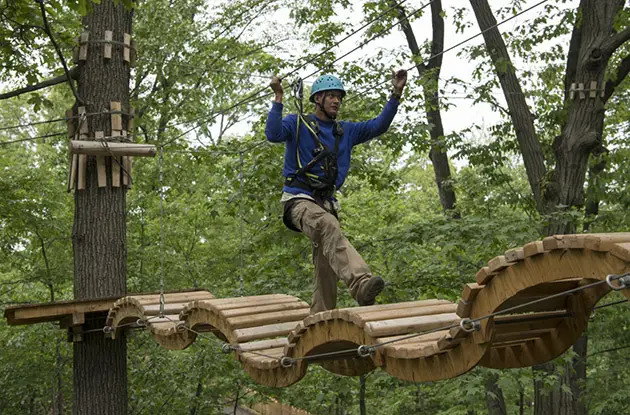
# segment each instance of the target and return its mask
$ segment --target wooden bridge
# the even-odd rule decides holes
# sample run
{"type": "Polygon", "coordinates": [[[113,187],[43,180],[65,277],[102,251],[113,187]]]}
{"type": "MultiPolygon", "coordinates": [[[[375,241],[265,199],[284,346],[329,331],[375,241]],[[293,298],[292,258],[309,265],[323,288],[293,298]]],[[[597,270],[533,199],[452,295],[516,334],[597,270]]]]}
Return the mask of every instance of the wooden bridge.
{"type": "MultiPolygon", "coordinates": [[[[261,384],[278,387],[291,385],[304,377],[309,363],[316,363],[336,374],[352,376],[368,373],[378,367],[401,379],[412,381],[434,381],[458,376],[479,365],[498,369],[524,367],[546,362],[567,350],[586,329],[589,316],[597,301],[613,289],[621,287],[627,278],[605,280],[608,275],[620,276],[630,271],[630,233],[552,236],[509,251],[493,259],[476,274],[476,283],[465,284],[461,300],[457,304],[444,300],[427,300],[330,310],[309,316],[309,305],[296,297],[280,294],[233,298],[214,298],[207,290],[164,294],[164,311],[160,316],[160,294],[134,295],[115,300],[102,300],[98,307],[86,312],[108,311],[104,332],[114,338],[122,329],[144,326],[163,347],[175,350],[185,349],[200,335],[211,333],[222,339],[254,380],[261,384]]],[[[86,302],[66,302],[66,309],[48,305],[9,307],[4,312],[10,324],[23,324],[58,319],[80,337],[80,311],[87,307],[86,302]]],[[[623,289],[622,293],[630,299],[630,289],[623,289]]]]}

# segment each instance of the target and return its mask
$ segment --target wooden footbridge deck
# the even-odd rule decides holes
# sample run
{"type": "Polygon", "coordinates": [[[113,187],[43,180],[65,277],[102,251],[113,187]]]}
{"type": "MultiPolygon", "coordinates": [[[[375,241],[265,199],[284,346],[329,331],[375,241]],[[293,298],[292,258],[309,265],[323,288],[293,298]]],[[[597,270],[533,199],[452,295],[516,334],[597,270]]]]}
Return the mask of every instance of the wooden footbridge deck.
{"type": "MultiPolygon", "coordinates": [[[[608,275],[621,275],[630,271],[630,233],[555,236],[531,243],[494,258],[476,274],[476,282],[465,285],[461,299],[457,304],[442,300],[428,300],[339,309],[309,315],[309,305],[296,297],[280,294],[233,298],[214,298],[207,290],[165,294],[164,315],[160,316],[159,294],[129,296],[116,300],[101,301],[99,311],[108,310],[105,332],[113,338],[124,328],[145,326],[163,347],[176,350],[187,348],[201,333],[212,333],[226,342],[244,368],[256,382],[270,386],[288,386],[304,377],[309,363],[317,363],[333,373],[352,376],[366,373],[378,367],[401,379],[412,381],[434,381],[458,376],[478,365],[499,369],[530,366],[547,361],[565,352],[586,329],[590,313],[597,301],[612,289],[605,281],[608,275]]],[[[33,306],[8,307],[4,312],[10,324],[29,324],[37,321],[33,306]]],[[[63,316],[63,321],[82,321],[75,311],[63,316]]],[[[63,314],[57,307],[54,320],[63,314]]],[[[630,299],[630,288],[622,291],[630,299]]],[[[615,287],[620,281],[608,281],[615,287]]]]}

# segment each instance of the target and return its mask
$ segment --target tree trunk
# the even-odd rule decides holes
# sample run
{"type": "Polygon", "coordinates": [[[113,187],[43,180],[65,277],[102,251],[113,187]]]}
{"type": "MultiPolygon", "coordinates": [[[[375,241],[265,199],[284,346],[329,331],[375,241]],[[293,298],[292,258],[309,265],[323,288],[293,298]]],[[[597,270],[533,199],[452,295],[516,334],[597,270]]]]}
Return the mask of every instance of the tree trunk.
{"type": "MultiPolygon", "coordinates": [[[[425,112],[430,129],[431,144],[429,155],[432,163],[441,204],[444,212],[451,213],[455,217],[460,217],[456,209],[456,196],[453,188],[450,168],[445,141],[443,124],[441,117],[439,97],[439,78],[441,69],[444,43],[444,21],[441,0],[431,1],[432,27],[433,31],[431,49],[431,58],[426,65],[419,63],[416,67],[421,78],[426,77],[423,87],[425,106],[425,112]]],[[[401,6],[397,6],[401,27],[406,37],[410,50],[414,57],[422,57],[412,28],[406,17],[405,9],[401,6]]],[[[391,0],[389,4],[394,5],[395,1],[391,0]]]]}
{"type": "Polygon", "coordinates": [[[360,411],[360,415],[365,415],[367,414],[366,409],[366,403],[365,399],[366,389],[366,377],[365,375],[361,375],[359,379],[360,379],[359,404],[360,411]]]}
{"type": "MultiPolygon", "coordinates": [[[[565,80],[565,94],[564,107],[567,112],[566,121],[561,130],[561,135],[554,140],[553,151],[555,159],[554,168],[547,180],[543,180],[547,174],[540,144],[534,128],[531,113],[526,102],[510,57],[487,0],[470,0],[485,41],[486,47],[494,66],[508,105],[510,114],[526,169],[529,182],[539,214],[548,214],[568,209],[584,207],[584,182],[590,154],[603,146],[604,105],[617,87],[630,71],[630,57],[622,59],[617,71],[617,77],[604,82],[604,77],[612,54],[630,38],[630,27],[616,33],[613,28],[614,19],[623,8],[624,0],[581,0],[577,13],[568,53],[565,80]],[[568,92],[572,85],[584,88],[585,92],[568,92]]],[[[558,386],[550,393],[544,396],[541,381],[535,381],[535,415],[579,413],[585,409],[578,399],[586,374],[585,370],[565,370],[558,386]],[[567,388],[575,391],[573,395],[561,392],[567,388]]],[[[547,235],[572,233],[576,232],[576,224],[570,219],[557,215],[544,230],[547,235]]],[[[534,370],[553,371],[553,364],[537,365],[534,370]]],[[[578,351],[585,353],[585,345],[576,345],[578,351]]],[[[580,364],[586,366],[583,359],[580,364]]]]}
{"type": "MultiPolygon", "coordinates": [[[[88,158],[86,190],[76,190],[73,234],[74,262],[74,299],[83,299],[113,296],[122,296],[126,294],[126,209],[125,187],[111,187],[111,167],[108,167],[108,187],[98,188],[95,159],[88,158]]],[[[74,343],[74,392],[73,413],[94,415],[105,414],[125,415],[127,410],[126,338],[123,333],[114,341],[105,338],[100,331],[84,334],[83,341],[74,343]]],[[[90,43],[86,62],[80,66],[78,90],[79,97],[86,103],[86,113],[95,113],[107,111],[112,101],[121,102],[123,113],[129,113],[129,86],[130,68],[123,60],[123,51],[120,46],[114,45],[111,59],[103,60],[103,43],[90,43]]],[[[93,10],[83,18],[83,25],[91,40],[104,39],[105,30],[113,31],[114,41],[122,42],[124,33],[131,33],[132,12],[121,4],[112,0],[103,0],[98,4],[92,4],[93,10]]],[[[95,131],[104,131],[106,136],[111,136],[110,114],[88,116],[89,139],[93,139],[95,131]]],[[[85,323],[85,330],[96,330],[104,326],[104,317],[85,323]]],[[[127,121],[126,117],[122,117],[124,130],[127,121]]]]}
{"type": "Polygon", "coordinates": [[[502,391],[497,382],[499,378],[498,374],[490,373],[485,380],[485,392],[486,401],[488,409],[488,415],[507,415],[506,407],[502,391]]]}

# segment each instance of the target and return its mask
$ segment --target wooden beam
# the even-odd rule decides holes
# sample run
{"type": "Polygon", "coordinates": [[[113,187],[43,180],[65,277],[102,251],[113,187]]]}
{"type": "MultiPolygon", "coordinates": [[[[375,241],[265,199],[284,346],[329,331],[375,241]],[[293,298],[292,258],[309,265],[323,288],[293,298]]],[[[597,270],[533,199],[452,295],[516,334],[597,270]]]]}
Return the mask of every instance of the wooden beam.
{"type": "Polygon", "coordinates": [[[96,141],[90,141],[72,140],[70,143],[70,150],[71,154],[82,154],[100,156],[125,156],[148,157],[154,157],[157,151],[155,145],[145,144],[112,142],[108,142],[106,147],[102,142],[96,141]]]}

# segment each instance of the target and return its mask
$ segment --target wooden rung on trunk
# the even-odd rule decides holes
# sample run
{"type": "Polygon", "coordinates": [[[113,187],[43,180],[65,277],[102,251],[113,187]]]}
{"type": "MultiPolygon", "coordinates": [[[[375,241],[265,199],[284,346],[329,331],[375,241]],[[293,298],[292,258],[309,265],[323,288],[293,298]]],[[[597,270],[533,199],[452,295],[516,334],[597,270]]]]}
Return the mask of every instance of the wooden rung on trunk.
{"type": "Polygon", "coordinates": [[[111,173],[112,181],[112,187],[120,187],[121,185],[121,174],[120,176],[121,168],[121,161],[120,157],[111,157],[111,165],[112,175],[111,173]]]}
{"type": "Polygon", "coordinates": [[[88,48],[89,36],[89,32],[85,32],[81,33],[79,44],[80,42],[80,44],[78,60],[81,61],[85,61],[87,60],[88,48]]]}
{"type": "Polygon", "coordinates": [[[126,63],[131,61],[131,52],[130,54],[131,46],[131,35],[127,33],[124,33],[124,39],[123,44],[124,42],[123,55],[123,59],[126,63]]]}
{"type": "Polygon", "coordinates": [[[112,48],[113,32],[109,30],[106,30],[104,34],[104,38],[105,42],[104,47],[104,59],[111,59],[112,55],[112,48]]]}
{"type": "Polygon", "coordinates": [[[122,125],[121,104],[122,103],[114,101],[110,103],[110,110],[112,111],[111,118],[111,124],[112,136],[114,136],[113,131],[119,131],[123,130],[122,125]],[[118,113],[112,113],[116,111],[118,113]]]}

